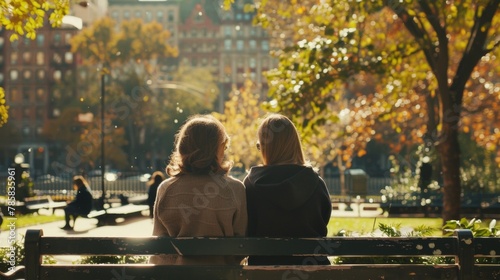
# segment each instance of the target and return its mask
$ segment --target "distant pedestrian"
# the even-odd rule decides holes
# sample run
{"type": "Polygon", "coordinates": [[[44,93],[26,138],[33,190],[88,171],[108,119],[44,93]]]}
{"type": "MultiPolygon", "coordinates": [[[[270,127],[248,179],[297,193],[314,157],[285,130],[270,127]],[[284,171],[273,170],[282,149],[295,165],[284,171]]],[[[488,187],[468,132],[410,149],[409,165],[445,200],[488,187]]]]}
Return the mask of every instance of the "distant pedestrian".
{"type": "MultiPolygon", "coordinates": [[[[325,237],[327,233],[327,225],[330,219],[332,209],[330,197],[324,181],[312,167],[306,164],[298,133],[294,125],[287,117],[277,114],[272,114],[264,119],[258,129],[258,136],[257,149],[260,150],[264,165],[252,167],[244,180],[247,196],[248,218],[248,237],[325,237]]],[[[326,265],[330,264],[327,258],[294,257],[290,256],[249,256],[248,265],[326,265]]]]}
{"type": "Polygon", "coordinates": [[[162,171],[155,171],[151,176],[151,177],[148,183],[148,196],[149,214],[152,219],[153,217],[153,213],[154,203],[156,199],[157,190],[159,186],[166,178],[162,171]]]}
{"type": "Polygon", "coordinates": [[[90,189],[89,185],[85,178],[81,176],[75,176],[73,179],[73,187],[77,192],[75,199],[66,206],[64,210],[65,212],[65,226],[61,228],[65,230],[70,230],[74,228],[70,224],[70,220],[73,219],[73,225],[74,227],[74,222],[78,216],[83,216],[88,214],[92,210],[93,198],[90,189]]]}
{"type": "MultiPolygon", "coordinates": [[[[231,163],[225,160],[225,151],[229,143],[229,138],[222,123],[211,115],[197,115],[188,119],[176,136],[175,148],[167,169],[167,174],[171,177],[160,184],[154,206],[153,235],[158,236],[181,237],[220,237],[245,236],[247,223],[247,211],[244,186],[241,181],[227,175],[231,167],[231,163]]],[[[192,257],[176,255],[156,255],[151,257],[150,262],[157,264],[239,264],[241,260],[233,257],[213,256],[192,257]]]]}

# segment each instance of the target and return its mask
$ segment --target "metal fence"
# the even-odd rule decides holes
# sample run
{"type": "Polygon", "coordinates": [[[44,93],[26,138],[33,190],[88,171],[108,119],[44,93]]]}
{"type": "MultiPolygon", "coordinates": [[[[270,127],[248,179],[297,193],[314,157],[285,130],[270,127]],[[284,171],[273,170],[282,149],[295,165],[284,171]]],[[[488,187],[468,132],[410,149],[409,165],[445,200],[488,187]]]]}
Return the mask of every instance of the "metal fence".
{"type": "MultiPolygon", "coordinates": [[[[374,178],[368,177],[366,185],[366,196],[374,196],[381,195],[381,190],[385,188],[386,186],[390,186],[392,182],[392,178],[374,178]]],[[[324,178],[326,184],[329,191],[330,195],[341,195],[341,189],[340,178],[336,177],[331,178],[324,178]]],[[[348,182],[346,184],[346,194],[349,195],[353,193],[353,185],[348,182]]]]}
{"type": "MultiPolygon", "coordinates": [[[[117,196],[121,194],[127,196],[142,195],[147,193],[147,183],[148,179],[147,174],[122,174],[115,180],[105,180],[103,185],[108,196],[117,196]]],[[[62,178],[54,176],[40,178],[33,180],[34,185],[32,190],[38,195],[50,195],[63,198],[68,197],[70,198],[74,195],[71,178],[62,178]]],[[[366,194],[372,196],[381,194],[380,191],[392,183],[390,178],[367,178],[366,194]]],[[[341,188],[340,183],[340,178],[324,178],[329,191],[331,195],[340,195],[341,188]]],[[[96,176],[87,178],[94,197],[100,197],[102,188],[100,176],[96,176]]],[[[6,180],[2,180],[0,191],[0,195],[6,195],[6,180]]],[[[348,195],[352,194],[353,185],[346,182],[346,190],[348,195]]]]}

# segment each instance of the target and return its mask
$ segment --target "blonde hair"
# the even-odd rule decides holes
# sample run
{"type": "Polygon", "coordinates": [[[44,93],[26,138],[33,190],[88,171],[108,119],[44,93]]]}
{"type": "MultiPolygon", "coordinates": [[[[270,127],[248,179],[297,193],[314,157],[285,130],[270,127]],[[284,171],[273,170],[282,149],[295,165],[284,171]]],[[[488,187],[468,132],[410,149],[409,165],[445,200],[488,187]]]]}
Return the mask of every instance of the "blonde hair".
{"type": "Polygon", "coordinates": [[[187,120],[176,136],[175,143],[175,149],[171,157],[168,165],[166,171],[169,176],[176,176],[184,174],[208,174],[211,172],[222,172],[227,174],[231,167],[231,163],[218,158],[221,147],[229,144],[229,138],[222,123],[211,115],[194,115],[187,120]]]}
{"type": "Polygon", "coordinates": [[[296,164],[301,165],[305,165],[304,156],[298,132],[295,126],[290,119],[285,116],[278,114],[270,114],[263,120],[258,129],[258,136],[260,149],[263,159],[265,165],[296,164]]]}

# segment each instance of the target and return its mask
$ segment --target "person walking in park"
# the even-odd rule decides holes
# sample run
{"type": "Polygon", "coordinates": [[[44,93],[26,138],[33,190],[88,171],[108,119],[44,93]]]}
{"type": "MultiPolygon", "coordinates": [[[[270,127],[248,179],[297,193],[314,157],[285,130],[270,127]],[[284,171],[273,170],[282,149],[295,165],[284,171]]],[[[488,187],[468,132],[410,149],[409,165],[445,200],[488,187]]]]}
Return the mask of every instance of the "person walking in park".
{"type": "Polygon", "coordinates": [[[73,228],[70,224],[70,220],[73,219],[73,225],[74,227],[74,222],[78,216],[85,216],[91,212],[93,203],[93,199],[88,182],[83,176],[75,176],[73,179],[73,187],[77,192],[74,200],[69,203],[64,209],[65,213],[65,225],[61,229],[68,230],[72,230],[73,228]]]}
{"type": "MultiPolygon", "coordinates": [[[[229,144],[229,138],[222,123],[210,115],[196,115],[189,118],[176,136],[175,148],[165,172],[171,177],[160,184],[154,206],[153,231],[153,236],[186,237],[219,237],[242,236],[246,235],[247,219],[247,211],[244,184],[240,181],[227,175],[232,164],[224,159],[224,153],[229,144]]],[[[238,263],[242,260],[231,257],[210,256],[202,257],[189,257],[177,255],[155,255],[150,258],[150,262],[157,264],[217,264],[238,263]]]]}
{"type": "MultiPolygon", "coordinates": [[[[288,117],[278,114],[271,114],[264,119],[258,129],[258,137],[257,148],[261,153],[263,165],[252,167],[243,182],[246,188],[248,216],[248,237],[325,237],[327,233],[327,227],[332,211],[330,197],[325,182],[312,167],[306,164],[299,136],[295,126],[288,117]]],[[[249,256],[248,265],[326,265],[330,264],[327,258],[249,256]]]]}
{"type": "Polygon", "coordinates": [[[166,179],[162,171],[156,171],[152,174],[151,178],[148,183],[148,198],[149,212],[150,218],[153,218],[153,209],[154,203],[156,199],[157,190],[160,184],[166,179]]]}

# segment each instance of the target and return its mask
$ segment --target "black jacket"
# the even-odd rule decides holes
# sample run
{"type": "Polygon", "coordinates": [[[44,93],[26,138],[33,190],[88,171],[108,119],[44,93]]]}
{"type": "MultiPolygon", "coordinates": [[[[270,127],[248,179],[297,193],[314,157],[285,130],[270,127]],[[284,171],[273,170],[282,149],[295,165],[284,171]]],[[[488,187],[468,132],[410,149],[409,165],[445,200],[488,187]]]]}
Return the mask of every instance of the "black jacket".
{"type": "MultiPolygon", "coordinates": [[[[248,236],[253,237],[325,237],[327,233],[327,227],[331,214],[331,200],[325,182],[311,167],[295,165],[254,166],[244,180],[247,197],[248,223],[248,236]]],[[[315,260],[306,260],[302,258],[289,258],[249,257],[249,264],[314,264],[315,260]]]]}
{"type": "Polygon", "coordinates": [[[73,208],[77,211],[76,212],[83,215],[87,215],[92,209],[93,203],[93,199],[92,195],[88,189],[86,188],[78,188],[76,196],[74,200],[68,204],[68,206],[73,208]]]}

